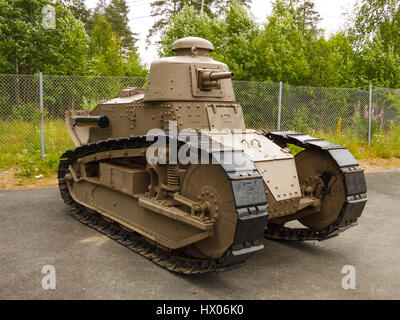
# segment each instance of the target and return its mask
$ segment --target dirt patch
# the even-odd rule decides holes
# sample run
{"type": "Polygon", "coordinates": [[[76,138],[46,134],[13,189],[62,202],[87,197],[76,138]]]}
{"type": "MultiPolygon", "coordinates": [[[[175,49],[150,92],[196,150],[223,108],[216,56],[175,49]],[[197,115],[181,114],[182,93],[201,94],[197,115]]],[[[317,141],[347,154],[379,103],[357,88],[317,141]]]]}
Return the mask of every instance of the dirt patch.
{"type": "MultiPolygon", "coordinates": [[[[1,171],[0,172],[0,190],[12,190],[23,189],[44,188],[57,187],[58,183],[56,175],[48,177],[42,177],[38,179],[34,178],[21,178],[16,175],[17,168],[13,168],[1,171]]],[[[359,159],[360,166],[364,169],[366,173],[380,172],[389,171],[400,171],[400,158],[392,158],[390,159],[359,159]]]]}
{"type": "Polygon", "coordinates": [[[359,159],[360,166],[368,173],[377,172],[391,171],[396,170],[394,171],[400,170],[400,159],[398,158],[392,157],[394,158],[386,159],[359,159]]]}
{"type": "Polygon", "coordinates": [[[57,187],[58,183],[56,175],[48,177],[34,178],[33,176],[32,178],[18,177],[16,174],[17,168],[13,168],[1,171],[0,172],[0,190],[12,190],[25,189],[42,188],[57,187]]]}

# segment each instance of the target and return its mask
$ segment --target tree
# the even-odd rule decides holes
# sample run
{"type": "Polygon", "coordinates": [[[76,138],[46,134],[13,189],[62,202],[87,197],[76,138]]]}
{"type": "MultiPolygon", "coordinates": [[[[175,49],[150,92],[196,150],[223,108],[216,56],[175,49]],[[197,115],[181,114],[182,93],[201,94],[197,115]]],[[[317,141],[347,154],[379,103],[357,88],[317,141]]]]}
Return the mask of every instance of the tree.
{"type": "Polygon", "coordinates": [[[314,9],[314,2],[307,0],[275,0],[273,4],[273,10],[266,23],[257,42],[258,53],[256,56],[257,66],[254,70],[254,78],[258,80],[283,81],[292,84],[316,86],[332,86],[339,87],[356,83],[354,74],[355,60],[354,51],[349,37],[344,33],[340,33],[326,40],[317,26],[321,16],[314,9]]]}
{"type": "Polygon", "coordinates": [[[356,58],[358,62],[356,66],[356,71],[358,75],[358,84],[365,85],[371,82],[375,85],[380,86],[388,86],[396,88],[400,86],[398,63],[400,59],[400,2],[393,0],[361,0],[355,7],[355,16],[353,20],[353,24],[349,31],[353,41],[353,45],[356,50],[356,58]]]}
{"type": "Polygon", "coordinates": [[[382,41],[384,41],[387,46],[389,44],[397,46],[395,49],[399,49],[400,39],[400,1],[394,0],[360,0],[355,7],[355,16],[351,30],[355,37],[357,44],[364,44],[370,40],[379,33],[382,41]]]}
{"type": "Polygon", "coordinates": [[[94,55],[94,64],[95,74],[107,76],[124,76],[123,63],[123,59],[121,49],[121,41],[113,31],[111,25],[104,16],[100,16],[97,20],[94,28],[92,36],[95,50],[94,55]]]}
{"type": "Polygon", "coordinates": [[[169,23],[159,42],[159,54],[162,56],[167,56],[175,54],[171,50],[172,43],[178,39],[189,36],[195,36],[205,38],[213,43],[214,50],[211,54],[214,58],[222,62],[225,62],[236,75],[236,79],[249,79],[251,70],[256,68],[254,63],[255,59],[254,44],[254,40],[258,37],[259,31],[257,24],[254,22],[254,18],[250,16],[244,7],[238,2],[232,1],[224,14],[226,18],[211,18],[205,12],[198,14],[194,7],[184,7],[183,11],[175,15],[169,23]]]}
{"type": "Polygon", "coordinates": [[[295,20],[299,28],[304,34],[309,33],[316,35],[320,34],[317,26],[321,19],[320,15],[315,9],[315,5],[313,1],[309,0],[299,0],[295,1],[295,12],[295,20]]]}
{"type": "Polygon", "coordinates": [[[311,0],[275,0],[272,4],[273,6],[272,15],[277,17],[284,18],[288,15],[292,16],[294,21],[295,26],[305,35],[308,34],[315,35],[319,35],[319,30],[317,26],[321,19],[320,15],[315,9],[315,3],[311,0]]]}
{"type": "Polygon", "coordinates": [[[91,65],[89,53],[90,38],[86,32],[83,22],[75,18],[69,10],[63,11],[60,7],[57,11],[57,26],[60,30],[54,34],[46,33],[44,41],[45,45],[40,44],[39,49],[41,50],[43,59],[40,64],[40,70],[46,74],[71,75],[86,75],[91,73],[91,65]]]}
{"type": "Polygon", "coordinates": [[[144,68],[140,63],[140,60],[135,50],[131,50],[127,53],[123,53],[121,40],[116,33],[112,31],[112,26],[104,16],[99,16],[94,27],[92,34],[94,61],[94,72],[96,75],[111,76],[142,76],[147,74],[144,68]]]}
{"type": "Polygon", "coordinates": [[[260,30],[253,16],[248,12],[247,8],[237,1],[232,1],[225,12],[226,18],[214,26],[213,31],[215,39],[215,45],[216,49],[214,54],[214,58],[227,64],[235,73],[235,80],[248,80],[253,78],[253,74],[257,67],[256,63],[257,59],[256,45],[256,41],[260,35],[260,30]]]}
{"type": "Polygon", "coordinates": [[[32,73],[36,69],[32,62],[37,51],[35,45],[31,46],[39,39],[38,33],[43,31],[40,23],[41,11],[42,7],[49,3],[45,0],[33,1],[35,0],[24,0],[17,2],[9,0],[4,0],[0,2],[0,31],[1,43],[0,50],[2,73],[32,73]]]}
{"type": "Polygon", "coordinates": [[[295,18],[291,12],[287,10],[282,12],[278,6],[279,11],[274,10],[266,23],[256,44],[257,50],[257,59],[256,63],[257,67],[254,71],[254,80],[265,81],[282,81],[292,84],[307,84],[310,75],[310,71],[306,49],[307,45],[305,38],[302,33],[297,27],[295,18]]]}
{"type": "Polygon", "coordinates": [[[135,37],[137,35],[132,32],[128,24],[129,23],[128,16],[129,10],[125,0],[111,0],[109,4],[105,9],[104,15],[109,23],[111,24],[113,32],[121,39],[121,44],[124,51],[125,52],[133,49],[135,44],[137,40],[135,37]]]}
{"type": "Polygon", "coordinates": [[[327,55],[326,64],[327,68],[323,72],[328,78],[321,82],[320,86],[341,87],[355,87],[360,85],[357,79],[357,74],[356,67],[357,61],[350,37],[343,32],[332,36],[326,41],[327,47],[327,55]]]}
{"type": "MultiPolygon", "coordinates": [[[[196,0],[156,0],[151,3],[151,15],[154,17],[158,17],[158,19],[153,25],[149,31],[147,38],[147,41],[150,42],[150,39],[158,33],[165,30],[168,24],[173,17],[178,13],[182,11],[185,7],[189,7],[193,8],[196,13],[200,15],[201,9],[209,18],[215,18],[220,15],[225,11],[225,8],[229,7],[231,0],[203,0],[203,8],[201,7],[202,1],[196,0]]],[[[252,0],[235,0],[247,6],[252,0]]]]}
{"type": "Polygon", "coordinates": [[[60,72],[63,74],[76,74],[76,72],[84,73],[86,72],[84,67],[86,63],[89,40],[81,22],[75,19],[70,12],[61,4],[55,4],[56,16],[56,29],[45,29],[42,24],[42,10],[44,6],[49,4],[49,1],[43,0],[22,0],[17,2],[9,0],[2,0],[0,3],[0,18],[1,16],[0,30],[1,44],[0,49],[1,73],[27,73],[32,74],[40,71],[49,70],[49,72],[60,72]]]}
{"type": "Polygon", "coordinates": [[[84,0],[61,0],[59,2],[69,9],[75,18],[83,22],[86,27],[87,27],[90,22],[91,14],[91,10],[86,7],[85,2],[84,0]]]}
{"type": "Polygon", "coordinates": [[[185,37],[192,36],[202,37],[211,40],[212,35],[211,30],[211,26],[216,23],[211,20],[206,13],[201,13],[198,15],[193,7],[185,6],[182,11],[174,16],[169,23],[158,44],[158,52],[160,56],[168,56],[175,55],[171,49],[172,43],[178,39],[185,37]]]}
{"type": "Polygon", "coordinates": [[[382,36],[378,33],[374,37],[373,41],[369,41],[357,55],[357,58],[359,62],[357,66],[358,83],[365,86],[371,83],[375,86],[395,88],[400,88],[400,57],[399,52],[395,51],[394,46],[388,46],[382,36]]]}

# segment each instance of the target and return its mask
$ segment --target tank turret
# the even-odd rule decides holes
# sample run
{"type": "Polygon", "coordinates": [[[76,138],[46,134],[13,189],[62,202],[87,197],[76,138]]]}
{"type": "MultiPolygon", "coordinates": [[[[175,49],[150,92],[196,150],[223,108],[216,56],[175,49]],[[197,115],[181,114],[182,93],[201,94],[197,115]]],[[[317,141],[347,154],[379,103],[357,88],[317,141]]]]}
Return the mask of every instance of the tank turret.
{"type": "Polygon", "coordinates": [[[188,37],[175,41],[172,46],[172,50],[177,54],[175,56],[158,59],[152,62],[150,69],[147,90],[144,97],[144,101],[220,101],[233,102],[235,99],[231,79],[234,75],[228,68],[226,64],[213,60],[210,56],[210,52],[213,51],[213,45],[208,41],[204,39],[195,37],[188,37]]]}

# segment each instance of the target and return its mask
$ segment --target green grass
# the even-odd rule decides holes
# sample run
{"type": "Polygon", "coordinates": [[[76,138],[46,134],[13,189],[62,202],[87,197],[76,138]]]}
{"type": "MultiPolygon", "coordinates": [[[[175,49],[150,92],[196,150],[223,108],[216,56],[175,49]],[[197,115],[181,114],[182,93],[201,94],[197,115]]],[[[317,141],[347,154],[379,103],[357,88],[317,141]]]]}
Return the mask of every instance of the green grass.
{"type": "MultiPolygon", "coordinates": [[[[23,178],[32,178],[37,175],[51,176],[56,172],[58,165],[59,159],[63,152],[68,149],[74,148],[74,145],[68,134],[63,120],[56,120],[46,121],[44,129],[45,141],[45,158],[41,160],[40,137],[40,126],[37,121],[29,122],[20,120],[6,121],[0,121],[0,170],[8,169],[13,167],[17,167],[16,176],[23,178]]],[[[396,157],[400,158],[400,127],[396,127],[390,132],[380,132],[373,137],[371,146],[369,148],[365,139],[361,140],[357,135],[344,131],[339,134],[320,131],[308,132],[312,136],[322,138],[335,143],[346,146],[355,157],[359,159],[368,158],[387,158],[396,157]]],[[[291,146],[292,151],[296,153],[302,149],[295,146],[291,146]]]]}
{"type": "Polygon", "coordinates": [[[12,121],[0,121],[0,170],[2,170],[14,167],[18,167],[16,175],[20,177],[33,177],[42,173],[45,176],[49,176],[55,173],[58,166],[59,159],[63,152],[68,149],[75,147],[68,134],[63,120],[46,121],[44,126],[45,146],[45,158],[41,159],[41,144],[40,125],[35,122],[27,122],[19,120],[12,121]]]}
{"type": "Polygon", "coordinates": [[[339,136],[334,133],[321,133],[317,136],[337,144],[346,146],[349,150],[357,159],[376,158],[381,158],[386,159],[394,157],[400,158],[400,128],[396,128],[390,132],[381,132],[374,135],[371,140],[371,144],[369,147],[367,141],[361,140],[353,134],[344,132],[339,136]]]}

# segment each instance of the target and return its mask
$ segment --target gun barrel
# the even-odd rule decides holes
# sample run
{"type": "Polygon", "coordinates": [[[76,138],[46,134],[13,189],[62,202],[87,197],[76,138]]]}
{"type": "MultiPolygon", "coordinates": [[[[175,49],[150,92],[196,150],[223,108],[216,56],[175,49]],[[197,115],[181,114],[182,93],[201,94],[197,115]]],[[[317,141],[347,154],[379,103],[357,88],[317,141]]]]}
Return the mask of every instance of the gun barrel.
{"type": "Polygon", "coordinates": [[[234,73],[233,72],[229,72],[209,71],[204,71],[206,72],[202,72],[201,77],[203,81],[215,81],[225,79],[229,79],[234,77],[234,73]]]}
{"type": "Polygon", "coordinates": [[[81,127],[96,127],[105,128],[109,126],[110,121],[108,117],[103,115],[101,116],[78,116],[76,117],[74,122],[74,126],[81,127]]]}

